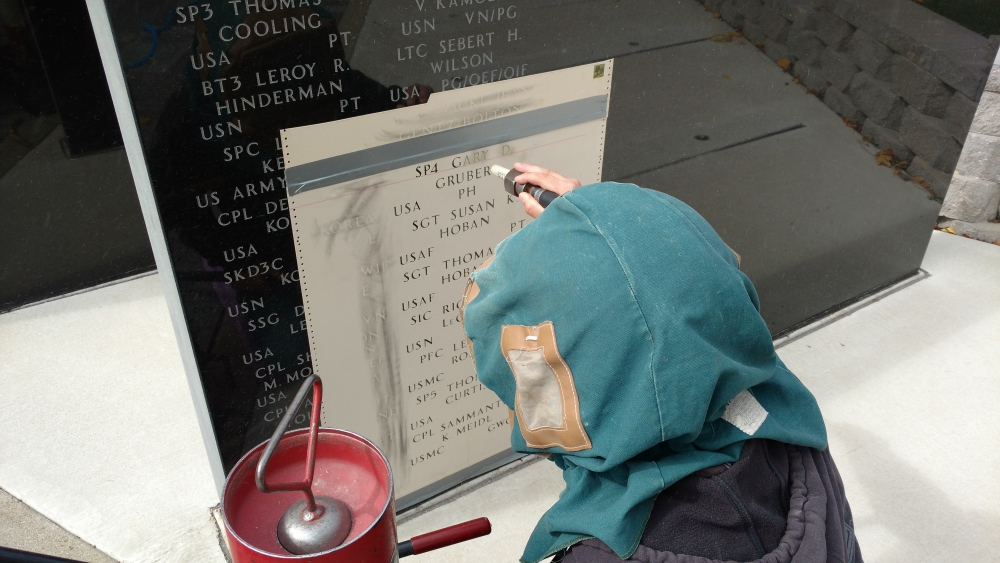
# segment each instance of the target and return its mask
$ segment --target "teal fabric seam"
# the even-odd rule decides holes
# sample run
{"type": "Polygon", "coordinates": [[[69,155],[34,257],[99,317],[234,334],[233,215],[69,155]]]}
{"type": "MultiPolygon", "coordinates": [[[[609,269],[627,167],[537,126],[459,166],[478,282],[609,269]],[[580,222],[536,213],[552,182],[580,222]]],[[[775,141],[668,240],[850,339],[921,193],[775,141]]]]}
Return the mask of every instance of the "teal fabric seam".
{"type": "MultiPolygon", "coordinates": [[[[714,249],[716,247],[707,238],[701,228],[697,225],[685,214],[678,209],[668,200],[666,202],[668,206],[675,215],[680,216],[682,220],[692,227],[692,228],[698,235],[709,247],[714,249]]],[[[729,249],[732,255],[732,249],[729,249]]]]}
{"type": "MultiPolygon", "coordinates": [[[[652,332],[646,315],[638,301],[635,291],[635,282],[634,278],[623,263],[622,257],[618,251],[611,243],[607,236],[600,227],[598,227],[586,213],[572,202],[572,199],[567,197],[566,202],[579,212],[587,221],[600,235],[609,249],[614,255],[622,272],[629,284],[629,290],[632,300],[643,319],[647,335],[652,345],[653,341],[652,332]]],[[[661,440],[666,440],[663,428],[663,415],[660,403],[659,393],[655,392],[657,407],[657,414],[660,422],[661,440]]],[[[656,375],[653,366],[653,346],[651,345],[650,354],[649,369],[650,375],[654,383],[654,391],[656,388],[656,375]]]]}

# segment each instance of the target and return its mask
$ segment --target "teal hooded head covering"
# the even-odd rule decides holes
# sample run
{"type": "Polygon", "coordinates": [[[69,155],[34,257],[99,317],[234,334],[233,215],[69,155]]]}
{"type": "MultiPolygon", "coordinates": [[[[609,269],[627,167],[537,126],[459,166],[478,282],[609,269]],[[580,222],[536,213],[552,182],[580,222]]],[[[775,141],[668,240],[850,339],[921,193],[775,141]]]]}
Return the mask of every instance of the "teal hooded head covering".
{"type": "Polygon", "coordinates": [[[738,268],[738,259],[700,215],[674,197],[628,184],[603,183],[581,187],[555,200],[540,217],[498,245],[493,260],[472,275],[463,316],[479,379],[512,410],[512,448],[521,453],[547,453],[563,471],[566,489],[536,525],[521,560],[534,563],[584,539],[599,538],[624,559],[635,551],[657,495],[678,480],[703,468],[737,461],[745,441],[754,436],[819,449],[826,448],[825,425],[814,397],[777,357],[751,282],[738,268]]]}

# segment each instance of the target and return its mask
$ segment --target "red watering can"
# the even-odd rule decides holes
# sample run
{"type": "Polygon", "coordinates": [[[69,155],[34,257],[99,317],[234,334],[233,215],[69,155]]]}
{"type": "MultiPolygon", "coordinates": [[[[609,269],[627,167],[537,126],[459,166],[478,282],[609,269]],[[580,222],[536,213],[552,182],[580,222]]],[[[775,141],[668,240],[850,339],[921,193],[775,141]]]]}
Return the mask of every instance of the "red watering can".
{"type": "Polygon", "coordinates": [[[387,459],[375,445],[359,435],[342,430],[319,427],[322,383],[314,374],[303,383],[270,440],[255,447],[238,462],[227,478],[223,493],[222,510],[227,540],[234,563],[265,563],[295,561],[314,563],[390,563],[408,555],[417,554],[489,534],[492,527],[485,517],[419,536],[397,544],[392,473],[387,459]],[[288,426],[311,388],[312,392],[311,427],[286,433],[288,426]]]}

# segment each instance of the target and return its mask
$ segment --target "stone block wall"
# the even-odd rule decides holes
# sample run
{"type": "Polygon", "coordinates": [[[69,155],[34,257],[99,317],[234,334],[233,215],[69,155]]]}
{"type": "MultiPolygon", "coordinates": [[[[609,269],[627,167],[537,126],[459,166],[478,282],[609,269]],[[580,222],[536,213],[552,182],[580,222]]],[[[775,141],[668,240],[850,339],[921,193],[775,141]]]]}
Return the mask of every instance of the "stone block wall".
{"type": "Polygon", "coordinates": [[[998,56],[988,80],[970,129],[949,190],[940,213],[943,217],[967,223],[983,223],[996,220],[1000,209],[1000,56],[998,56]]]}
{"type": "Polygon", "coordinates": [[[766,53],[798,78],[800,82],[880,149],[891,149],[897,159],[910,162],[906,172],[942,197],[947,192],[994,58],[997,44],[927,9],[912,0],[698,0],[766,53]]]}

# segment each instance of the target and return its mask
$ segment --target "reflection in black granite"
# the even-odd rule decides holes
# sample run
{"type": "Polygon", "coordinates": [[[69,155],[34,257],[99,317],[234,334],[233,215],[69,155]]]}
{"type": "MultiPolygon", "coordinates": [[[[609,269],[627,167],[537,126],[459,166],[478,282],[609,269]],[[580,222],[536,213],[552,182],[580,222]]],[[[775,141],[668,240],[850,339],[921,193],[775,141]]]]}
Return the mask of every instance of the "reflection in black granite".
{"type": "Polygon", "coordinates": [[[0,0],[0,311],[154,269],[153,260],[97,47],[84,0],[42,1],[0,0]]]}
{"type": "Polygon", "coordinates": [[[79,24],[89,20],[85,3],[77,1],[56,2],[36,0],[28,0],[26,4],[40,56],[44,61],[52,96],[58,108],[64,131],[66,152],[73,158],[121,147],[122,140],[92,30],[89,26],[79,24]],[[77,47],[68,50],[68,44],[77,47]]]}
{"type": "Polygon", "coordinates": [[[745,268],[756,283],[770,328],[776,333],[871,289],[917,270],[939,206],[923,189],[876,165],[872,150],[819,98],[776,64],[697,0],[574,1],[452,0],[204,0],[200,2],[108,0],[108,6],[130,90],[179,288],[224,466],[229,469],[246,450],[265,439],[279,419],[298,381],[310,373],[309,352],[283,183],[279,129],[392,109],[405,102],[415,84],[430,85],[436,92],[613,58],[616,65],[606,144],[604,178],[633,182],[679,196],[704,214],[744,259],[745,268]]]}

